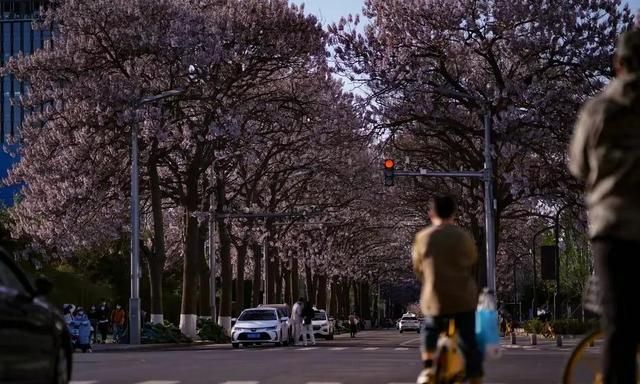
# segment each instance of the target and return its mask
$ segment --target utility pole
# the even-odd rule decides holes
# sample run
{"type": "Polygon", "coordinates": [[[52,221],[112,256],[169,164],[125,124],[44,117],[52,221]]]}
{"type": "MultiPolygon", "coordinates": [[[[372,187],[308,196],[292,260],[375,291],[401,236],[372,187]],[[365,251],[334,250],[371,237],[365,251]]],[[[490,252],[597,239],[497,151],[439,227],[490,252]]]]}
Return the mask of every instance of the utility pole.
{"type": "Polygon", "coordinates": [[[215,195],[214,190],[216,174],[213,165],[210,169],[210,182],[212,190],[210,197],[209,233],[209,254],[210,276],[210,312],[213,320],[217,325],[217,314],[216,291],[217,290],[216,283],[216,275],[217,271],[216,258],[216,240],[215,203],[215,195]]]}
{"type": "MultiPolygon", "coordinates": [[[[492,115],[489,106],[481,100],[477,101],[483,103],[485,110],[483,122],[484,134],[484,169],[480,171],[448,171],[440,172],[421,169],[417,172],[397,171],[393,171],[393,177],[397,176],[402,177],[425,177],[478,178],[483,180],[484,184],[484,202],[485,224],[486,250],[487,282],[487,286],[494,294],[496,290],[496,257],[495,234],[495,217],[494,212],[495,206],[493,193],[493,167],[491,145],[492,115]]],[[[467,98],[476,99],[468,94],[460,94],[452,92],[446,92],[446,94],[467,98]]]]}
{"type": "Polygon", "coordinates": [[[485,160],[484,169],[484,178],[485,192],[484,196],[485,208],[485,222],[486,244],[487,282],[487,286],[492,292],[496,293],[496,257],[495,234],[495,227],[493,185],[493,170],[491,144],[492,118],[489,106],[485,104],[484,129],[484,156],[485,160]]]}
{"type": "Polygon", "coordinates": [[[138,128],[135,122],[131,127],[131,224],[132,228],[131,239],[131,282],[130,286],[131,292],[129,303],[129,343],[135,345],[140,344],[140,299],[139,295],[140,289],[140,225],[139,202],[139,172],[138,133],[138,128]]]}
{"type": "MultiPolygon", "coordinates": [[[[130,287],[129,310],[129,343],[133,345],[140,345],[141,318],[140,303],[140,238],[139,183],[139,159],[138,136],[138,127],[137,122],[132,122],[131,127],[131,173],[130,177],[131,189],[131,232],[130,255],[130,287]]],[[[175,96],[181,95],[185,92],[182,88],[170,90],[153,96],[144,98],[139,102],[138,107],[143,105],[175,96]]]]}

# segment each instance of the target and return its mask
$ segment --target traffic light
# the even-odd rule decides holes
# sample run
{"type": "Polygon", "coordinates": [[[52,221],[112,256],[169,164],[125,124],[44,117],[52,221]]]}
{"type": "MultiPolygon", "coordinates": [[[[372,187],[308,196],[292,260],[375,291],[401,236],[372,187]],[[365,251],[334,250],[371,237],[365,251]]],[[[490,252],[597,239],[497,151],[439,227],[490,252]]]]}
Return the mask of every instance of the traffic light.
{"type": "Polygon", "coordinates": [[[393,159],[385,159],[384,162],[384,185],[387,186],[394,186],[395,167],[395,163],[393,159]]]}

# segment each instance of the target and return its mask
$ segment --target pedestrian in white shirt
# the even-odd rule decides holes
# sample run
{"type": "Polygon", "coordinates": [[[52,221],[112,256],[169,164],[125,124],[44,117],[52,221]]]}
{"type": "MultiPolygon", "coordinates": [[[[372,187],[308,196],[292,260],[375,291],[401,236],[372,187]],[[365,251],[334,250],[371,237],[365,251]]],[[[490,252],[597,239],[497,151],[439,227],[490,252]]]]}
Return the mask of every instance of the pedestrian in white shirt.
{"type": "Polygon", "coordinates": [[[299,298],[299,300],[293,305],[291,317],[292,327],[293,333],[294,345],[300,345],[300,340],[302,333],[303,317],[302,315],[304,303],[304,298],[299,298]]]}

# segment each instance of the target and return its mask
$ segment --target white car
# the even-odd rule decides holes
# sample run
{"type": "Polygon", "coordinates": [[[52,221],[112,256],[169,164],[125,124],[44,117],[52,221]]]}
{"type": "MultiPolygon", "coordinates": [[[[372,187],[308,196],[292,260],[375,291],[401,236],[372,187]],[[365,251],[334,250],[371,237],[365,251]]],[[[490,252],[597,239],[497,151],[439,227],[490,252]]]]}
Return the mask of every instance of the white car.
{"type": "Polygon", "coordinates": [[[415,331],[420,332],[420,323],[419,319],[415,316],[410,316],[404,315],[401,319],[398,326],[400,333],[402,333],[406,331],[415,331]]]}
{"type": "Polygon", "coordinates": [[[238,348],[241,344],[244,346],[254,344],[273,344],[277,346],[284,345],[288,345],[290,336],[288,330],[288,317],[284,316],[283,311],[270,307],[261,307],[244,310],[237,319],[231,331],[231,340],[233,348],[238,348]]]}
{"type": "Polygon", "coordinates": [[[333,324],[328,317],[325,310],[320,310],[314,309],[314,317],[312,321],[313,328],[315,336],[323,338],[327,340],[333,340],[334,336],[334,328],[333,324]]]}

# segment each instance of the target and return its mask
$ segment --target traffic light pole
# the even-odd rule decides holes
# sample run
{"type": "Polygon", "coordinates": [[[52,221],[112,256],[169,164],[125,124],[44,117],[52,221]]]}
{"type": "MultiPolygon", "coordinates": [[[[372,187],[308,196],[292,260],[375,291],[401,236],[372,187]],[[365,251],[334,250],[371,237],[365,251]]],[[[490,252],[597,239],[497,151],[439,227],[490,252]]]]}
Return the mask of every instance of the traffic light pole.
{"type": "MultiPolygon", "coordinates": [[[[421,169],[417,172],[397,171],[393,171],[392,177],[449,177],[478,178],[483,180],[484,184],[484,200],[485,222],[486,248],[487,282],[487,286],[494,294],[496,290],[496,259],[494,201],[493,193],[493,167],[491,149],[492,116],[489,107],[486,105],[483,124],[484,128],[484,169],[480,171],[448,171],[440,172],[421,169]]],[[[385,179],[391,175],[385,174],[385,179]]]]}

